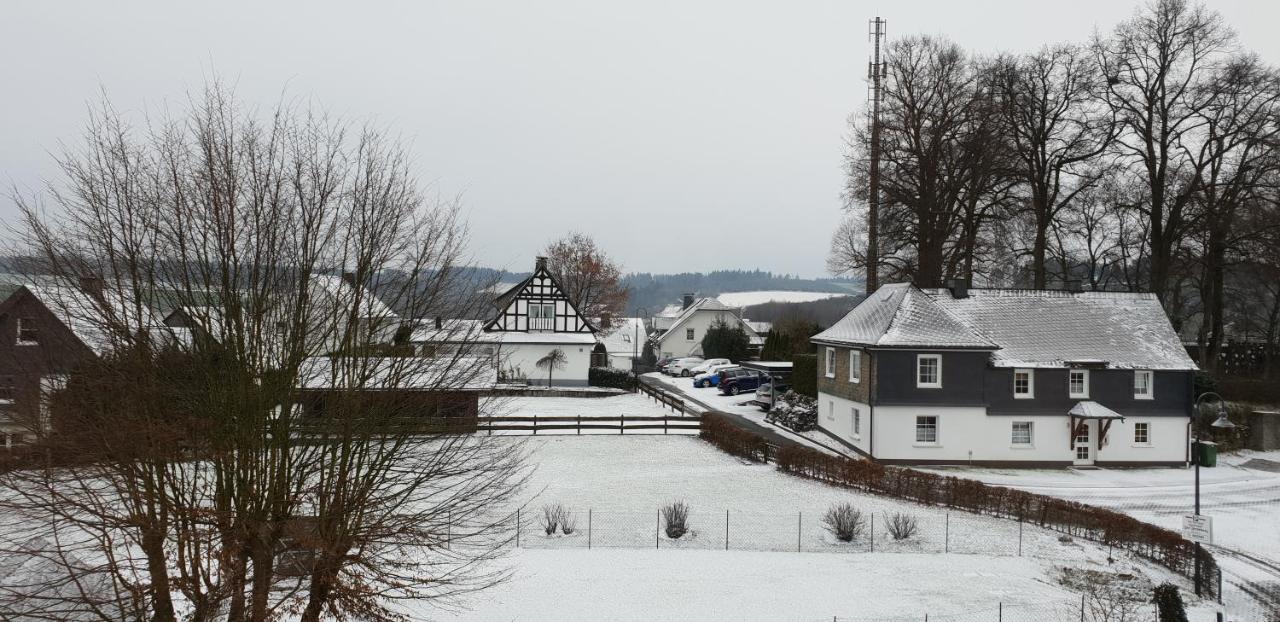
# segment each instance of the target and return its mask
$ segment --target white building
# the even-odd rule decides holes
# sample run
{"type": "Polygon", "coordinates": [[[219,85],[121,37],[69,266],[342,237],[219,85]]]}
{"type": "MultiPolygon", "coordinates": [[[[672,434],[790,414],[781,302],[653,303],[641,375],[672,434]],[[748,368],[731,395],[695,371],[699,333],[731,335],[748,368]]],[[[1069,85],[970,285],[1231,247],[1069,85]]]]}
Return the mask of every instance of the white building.
{"type": "Polygon", "coordinates": [[[709,328],[722,321],[733,327],[740,327],[747,333],[752,349],[763,347],[764,337],[755,330],[749,322],[742,320],[742,309],[725,305],[716,298],[695,299],[692,294],[685,294],[681,305],[668,306],[654,318],[655,338],[655,353],[660,357],[702,356],[701,342],[709,328]]]}

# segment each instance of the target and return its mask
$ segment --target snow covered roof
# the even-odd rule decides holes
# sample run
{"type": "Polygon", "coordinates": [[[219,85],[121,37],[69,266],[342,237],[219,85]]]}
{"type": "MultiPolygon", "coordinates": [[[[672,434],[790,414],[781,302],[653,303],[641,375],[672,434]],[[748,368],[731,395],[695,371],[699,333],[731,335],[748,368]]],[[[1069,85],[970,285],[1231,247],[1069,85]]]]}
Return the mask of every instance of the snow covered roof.
{"type": "Polygon", "coordinates": [[[162,327],[154,313],[146,304],[137,305],[133,291],[117,289],[103,289],[100,293],[92,294],[81,288],[63,285],[35,284],[22,285],[69,329],[83,343],[98,355],[105,355],[123,344],[121,337],[138,333],[144,330],[151,331],[162,327]]]}
{"type": "Polygon", "coordinates": [[[322,390],[356,388],[364,390],[422,390],[469,391],[489,389],[496,385],[498,378],[497,367],[491,358],[483,357],[369,357],[358,359],[344,359],[329,357],[312,357],[303,361],[299,367],[297,383],[299,389],[322,390]]]}
{"type": "Polygon", "coordinates": [[[484,331],[485,320],[450,319],[442,319],[438,329],[435,320],[416,320],[410,341],[416,343],[508,343],[512,344],[533,343],[572,345],[596,344],[597,338],[592,333],[499,331],[484,331]]]}
{"type": "Polygon", "coordinates": [[[1121,292],[1082,292],[1000,289],[970,289],[965,297],[957,298],[946,288],[921,289],[908,284],[885,285],[829,329],[813,337],[814,342],[887,347],[992,349],[992,364],[1001,367],[1064,367],[1070,364],[1104,364],[1113,368],[1168,370],[1193,370],[1197,368],[1182,346],[1157,298],[1153,294],[1121,292]]]}
{"type": "Polygon", "coordinates": [[[752,345],[763,345],[763,337],[759,334],[747,323],[742,320],[740,316],[741,308],[726,305],[716,298],[700,298],[686,309],[685,308],[663,334],[674,334],[680,326],[700,311],[728,311],[739,323],[747,334],[752,345]]]}
{"type": "Polygon", "coordinates": [[[877,347],[964,348],[971,349],[995,349],[1000,346],[979,334],[935,302],[931,296],[909,284],[891,284],[883,286],[832,326],[811,339],[816,342],[858,345],[877,347]]]}
{"type": "Polygon", "coordinates": [[[1115,419],[1124,420],[1123,416],[1097,402],[1087,400],[1079,402],[1072,407],[1069,412],[1071,416],[1089,419],[1115,419]]]}
{"type": "Polygon", "coordinates": [[[1082,292],[1000,289],[971,289],[965,298],[955,298],[948,289],[933,289],[926,292],[939,305],[1001,347],[993,356],[993,364],[1002,367],[1062,367],[1070,364],[1103,363],[1112,368],[1167,370],[1196,370],[1197,366],[1183,347],[1161,304],[1154,294],[1127,292],[1082,292]]]}
{"type": "Polygon", "coordinates": [[[322,293],[332,297],[338,309],[345,309],[358,302],[359,306],[359,317],[366,318],[396,318],[396,313],[375,294],[367,289],[358,288],[347,281],[343,276],[320,274],[315,274],[310,277],[312,285],[322,293]]]}
{"type": "Polygon", "coordinates": [[[613,318],[610,329],[602,329],[598,340],[604,344],[606,351],[610,354],[625,355],[629,356],[640,351],[647,336],[647,330],[643,318],[613,318]]]}

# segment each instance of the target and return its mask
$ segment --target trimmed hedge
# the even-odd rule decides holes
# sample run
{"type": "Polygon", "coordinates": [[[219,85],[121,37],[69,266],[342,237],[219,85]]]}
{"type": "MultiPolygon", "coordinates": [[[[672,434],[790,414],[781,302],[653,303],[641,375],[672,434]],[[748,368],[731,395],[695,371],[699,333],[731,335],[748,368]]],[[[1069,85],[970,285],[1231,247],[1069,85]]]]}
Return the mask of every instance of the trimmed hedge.
{"type": "Polygon", "coordinates": [[[792,358],[791,390],[799,394],[817,399],[817,358],[815,354],[796,354],[792,358]]]}
{"type": "Polygon", "coordinates": [[[762,436],[736,427],[728,423],[724,416],[710,413],[706,413],[701,416],[699,437],[714,445],[724,452],[756,462],[767,462],[770,455],[768,443],[762,436]]]}
{"type": "Polygon", "coordinates": [[[592,386],[623,389],[634,392],[638,383],[636,376],[629,371],[606,367],[590,367],[588,375],[588,384],[592,386]]]}
{"type": "MultiPolygon", "coordinates": [[[[901,467],[889,467],[865,460],[833,456],[806,447],[788,446],[778,451],[777,460],[779,471],[875,494],[879,494],[929,505],[945,506],[975,513],[1011,519],[1124,549],[1188,577],[1194,574],[1196,545],[1176,532],[1146,523],[1119,512],[1014,489],[988,485],[978,481],[929,473],[901,467]]],[[[1203,552],[1202,568],[1206,577],[1215,577],[1216,563],[1210,553],[1203,552]]],[[[1210,580],[1205,582],[1211,596],[1217,588],[1216,582],[1210,580]]]]}

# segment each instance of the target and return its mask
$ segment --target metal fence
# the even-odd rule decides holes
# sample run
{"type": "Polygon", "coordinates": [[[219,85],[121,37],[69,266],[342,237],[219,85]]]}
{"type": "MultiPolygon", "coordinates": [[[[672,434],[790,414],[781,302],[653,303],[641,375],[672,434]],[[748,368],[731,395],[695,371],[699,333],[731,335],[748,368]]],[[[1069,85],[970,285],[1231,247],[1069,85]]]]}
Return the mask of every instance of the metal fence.
{"type": "Polygon", "coordinates": [[[1007,603],[999,602],[990,607],[962,612],[949,611],[867,616],[835,616],[811,622],[1113,622],[1121,620],[1125,622],[1156,622],[1158,615],[1154,605],[1133,603],[1121,616],[1119,611],[1100,611],[1101,607],[1089,605],[1086,597],[1082,596],[1078,599],[1055,602],[1027,603],[1007,603]]]}

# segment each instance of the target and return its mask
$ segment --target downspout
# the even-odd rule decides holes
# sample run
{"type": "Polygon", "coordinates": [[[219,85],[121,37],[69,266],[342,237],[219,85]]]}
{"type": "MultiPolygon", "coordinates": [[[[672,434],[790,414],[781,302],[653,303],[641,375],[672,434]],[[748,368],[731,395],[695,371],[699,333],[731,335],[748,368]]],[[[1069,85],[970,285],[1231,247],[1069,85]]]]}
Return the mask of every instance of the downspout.
{"type": "Polygon", "coordinates": [[[875,461],[874,440],[874,416],[878,379],[878,356],[867,350],[867,354],[871,359],[869,384],[868,389],[868,417],[869,421],[868,432],[868,453],[872,460],[875,461]]]}

